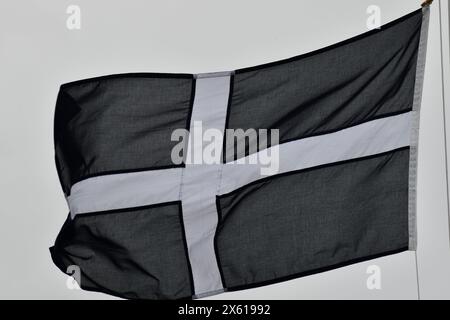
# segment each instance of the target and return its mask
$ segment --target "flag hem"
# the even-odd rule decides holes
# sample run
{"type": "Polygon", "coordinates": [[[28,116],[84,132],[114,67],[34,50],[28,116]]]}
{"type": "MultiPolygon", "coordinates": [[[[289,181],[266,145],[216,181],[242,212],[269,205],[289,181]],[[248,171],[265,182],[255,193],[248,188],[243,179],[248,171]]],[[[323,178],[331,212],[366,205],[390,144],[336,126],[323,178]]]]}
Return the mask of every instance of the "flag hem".
{"type": "Polygon", "coordinates": [[[420,38],[418,50],[418,55],[416,67],[416,74],[412,112],[410,146],[409,177],[408,194],[408,217],[409,239],[409,250],[415,251],[417,248],[417,166],[418,152],[419,132],[420,112],[422,97],[427,44],[429,17],[429,6],[422,8],[423,13],[420,38]]]}

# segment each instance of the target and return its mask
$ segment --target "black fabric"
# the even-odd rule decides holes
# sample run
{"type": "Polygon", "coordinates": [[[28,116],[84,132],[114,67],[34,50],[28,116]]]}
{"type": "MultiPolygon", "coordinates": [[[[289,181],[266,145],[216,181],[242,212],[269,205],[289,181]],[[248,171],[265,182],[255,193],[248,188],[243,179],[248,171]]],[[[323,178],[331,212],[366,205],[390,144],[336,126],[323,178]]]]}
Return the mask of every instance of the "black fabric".
{"type": "Polygon", "coordinates": [[[188,298],[194,295],[189,262],[187,256],[181,212],[181,202],[175,202],[114,212],[93,214],[77,215],[74,220],[68,218],[51,250],[53,261],[65,273],[69,265],[76,265],[80,267],[81,273],[80,286],[84,289],[104,292],[125,298],[142,299],[169,299],[188,298]]]}
{"type": "Polygon", "coordinates": [[[178,141],[171,141],[171,133],[178,128],[189,129],[189,125],[195,81],[192,76],[175,76],[130,74],[96,78],[63,85],[60,90],[57,101],[55,115],[55,142],[56,160],[59,176],[65,193],[69,195],[71,186],[76,182],[87,177],[102,174],[148,169],[155,169],[175,166],[171,159],[171,150],[178,141]]]}
{"type": "MultiPolygon", "coordinates": [[[[418,10],[381,28],[324,49],[283,61],[236,71],[234,76],[228,111],[226,128],[235,129],[279,129],[280,143],[315,135],[331,132],[383,116],[411,110],[412,106],[415,80],[415,73],[422,18],[422,11],[418,10]]],[[[249,153],[248,141],[239,148],[227,137],[225,144],[224,161],[227,162],[249,153]],[[234,153],[232,148],[238,148],[234,153]]]]}
{"type": "Polygon", "coordinates": [[[400,250],[408,247],[408,185],[409,147],[383,154],[270,177],[257,181],[232,192],[217,198],[219,221],[215,238],[216,253],[224,285],[228,288],[247,286],[290,276],[345,263],[349,261],[400,250]]]}

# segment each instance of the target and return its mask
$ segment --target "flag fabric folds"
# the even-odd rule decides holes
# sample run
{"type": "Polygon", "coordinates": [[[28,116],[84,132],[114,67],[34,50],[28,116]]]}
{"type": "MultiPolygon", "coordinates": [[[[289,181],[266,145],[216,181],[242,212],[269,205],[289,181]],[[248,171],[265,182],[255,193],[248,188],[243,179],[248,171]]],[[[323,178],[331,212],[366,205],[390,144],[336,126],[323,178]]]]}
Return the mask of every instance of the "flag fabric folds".
{"type": "Polygon", "coordinates": [[[200,298],[209,295],[278,282],[416,248],[416,181],[419,119],[428,27],[429,7],[424,7],[377,29],[319,50],[284,60],[229,72],[197,74],[172,74],[138,73],[105,76],[72,82],[61,86],[56,105],[54,135],[57,170],[70,212],[51,250],[52,260],[65,273],[70,266],[78,266],[80,271],[79,284],[83,289],[103,292],[124,298],[149,299],[200,298]],[[200,124],[203,131],[213,129],[222,136],[217,164],[191,161],[205,146],[194,134],[200,124]],[[262,146],[256,143],[263,138],[235,140],[228,131],[276,129],[279,137],[262,146]],[[182,162],[173,161],[173,151],[177,144],[172,134],[180,128],[190,133],[181,152],[182,162]],[[264,164],[251,159],[261,159],[269,153],[276,156],[276,171],[263,173],[264,164]]]}

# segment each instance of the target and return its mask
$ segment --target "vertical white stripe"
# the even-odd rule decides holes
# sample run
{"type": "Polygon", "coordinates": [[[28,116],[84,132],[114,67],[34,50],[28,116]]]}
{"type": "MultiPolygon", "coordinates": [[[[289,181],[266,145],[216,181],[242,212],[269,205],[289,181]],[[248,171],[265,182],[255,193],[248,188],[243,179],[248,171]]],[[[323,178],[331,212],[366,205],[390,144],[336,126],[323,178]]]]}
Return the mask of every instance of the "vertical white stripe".
{"type": "MultiPolygon", "coordinates": [[[[223,287],[214,249],[214,238],[218,217],[216,209],[215,199],[218,189],[222,164],[206,164],[201,161],[203,147],[202,136],[199,132],[200,128],[204,132],[209,129],[218,130],[223,138],[230,85],[230,73],[217,75],[197,77],[194,102],[192,114],[187,156],[187,163],[183,173],[181,193],[183,216],[188,251],[194,283],[195,293],[197,297],[203,294],[221,291],[223,287]]],[[[221,147],[223,142],[219,141],[221,147]]]]}

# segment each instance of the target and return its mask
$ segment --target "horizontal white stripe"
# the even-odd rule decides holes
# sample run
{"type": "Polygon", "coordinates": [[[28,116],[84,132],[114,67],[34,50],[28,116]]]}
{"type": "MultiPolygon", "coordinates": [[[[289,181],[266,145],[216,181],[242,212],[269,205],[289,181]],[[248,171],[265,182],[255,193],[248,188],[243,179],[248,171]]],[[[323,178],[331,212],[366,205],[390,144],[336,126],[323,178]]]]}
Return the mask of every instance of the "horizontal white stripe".
{"type": "Polygon", "coordinates": [[[251,155],[242,160],[245,164],[240,164],[235,161],[227,163],[223,166],[220,194],[225,194],[256,180],[263,178],[267,176],[261,174],[262,165],[258,162],[260,155],[269,151],[275,151],[279,147],[279,170],[275,174],[298,170],[335,162],[377,154],[409,145],[410,127],[412,112],[379,119],[368,122],[332,133],[293,141],[270,148],[251,155]]]}
{"type": "MultiPolygon", "coordinates": [[[[287,172],[339,161],[371,155],[391,150],[409,145],[410,124],[413,111],[403,114],[372,121],[333,133],[297,140],[279,145],[279,169],[277,173],[287,172]]],[[[78,214],[135,207],[180,200],[180,188],[182,172],[181,168],[137,172],[106,175],[89,178],[73,185],[70,195],[67,199],[72,217],[78,214]]],[[[239,164],[235,161],[223,165],[222,177],[220,186],[219,194],[227,193],[242,186],[264,177],[261,173],[262,164],[239,164]]],[[[245,163],[255,163],[260,154],[268,150],[264,150],[246,157],[245,163]]],[[[274,151],[274,147],[268,149],[274,151]]]]}
{"type": "Polygon", "coordinates": [[[71,195],[67,198],[72,218],[77,214],[142,206],[146,205],[180,200],[180,188],[182,172],[182,168],[172,168],[170,169],[155,170],[127,173],[105,175],[89,178],[73,185],[71,189],[71,195]]]}

